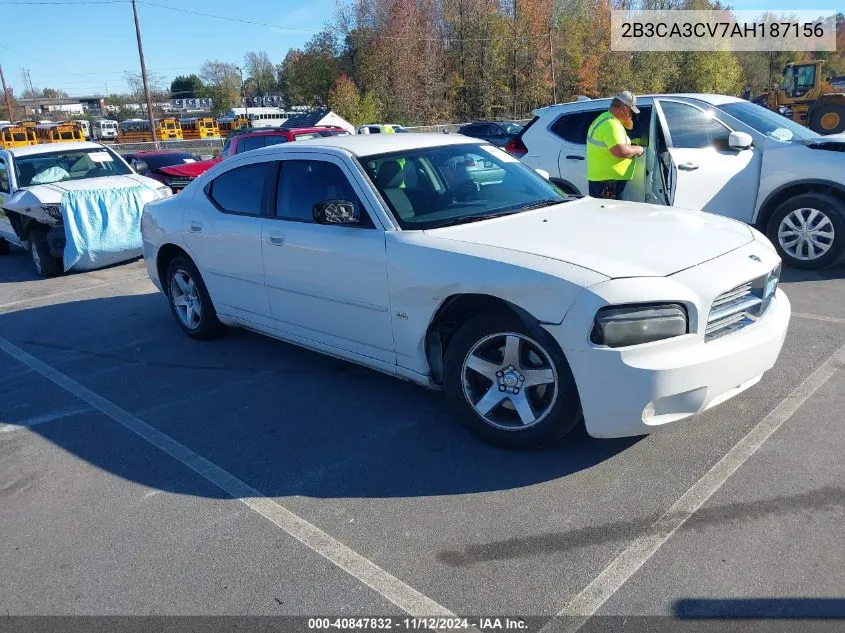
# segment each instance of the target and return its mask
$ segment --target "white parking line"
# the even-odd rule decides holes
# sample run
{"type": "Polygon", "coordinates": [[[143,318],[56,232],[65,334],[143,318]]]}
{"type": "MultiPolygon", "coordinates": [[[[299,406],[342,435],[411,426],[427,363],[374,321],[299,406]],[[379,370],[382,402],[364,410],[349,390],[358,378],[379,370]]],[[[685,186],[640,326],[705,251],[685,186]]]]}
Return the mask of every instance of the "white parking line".
{"type": "Polygon", "coordinates": [[[0,423],[0,433],[6,433],[26,428],[30,428],[38,425],[62,419],[91,411],[87,408],[79,408],[75,409],[55,411],[30,418],[31,419],[13,423],[0,423]]]}
{"type": "Polygon", "coordinates": [[[9,355],[133,432],[137,435],[187,466],[218,487],[259,514],[296,539],[369,587],[407,613],[413,616],[434,616],[455,617],[452,612],[411,587],[321,530],[208,460],[62,373],[0,337],[0,348],[9,355]]]}
{"type": "Polygon", "coordinates": [[[843,345],[816,370],[803,381],[696,483],[690,488],[644,533],[636,539],[621,553],[588,585],[564,607],[556,615],[568,618],[563,621],[551,620],[543,630],[576,632],[614,595],[660,548],[767,440],[777,430],[820,388],[833,376],[837,369],[845,365],[845,345],[843,345]]]}
{"type": "Polygon", "coordinates": [[[829,322],[834,323],[845,324],[845,318],[832,317],[823,315],[819,315],[804,313],[793,312],[792,315],[794,317],[829,322]]]}

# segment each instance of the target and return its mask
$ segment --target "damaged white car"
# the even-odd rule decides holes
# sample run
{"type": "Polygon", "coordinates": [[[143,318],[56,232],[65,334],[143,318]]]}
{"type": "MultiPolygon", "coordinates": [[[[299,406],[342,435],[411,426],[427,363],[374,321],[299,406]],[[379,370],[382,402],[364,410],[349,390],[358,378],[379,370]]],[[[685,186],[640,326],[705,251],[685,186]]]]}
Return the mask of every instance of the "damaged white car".
{"type": "Polygon", "coordinates": [[[141,255],[140,218],[144,203],[173,194],[171,190],[155,180],[135,174],[126,162],[109,148],[97,143],[74,142],[36,145],[0,151],[0,206],[5,217],[0,217],[0,254],[9,253],[9,242],[19,245],[30,252],[38,276],[50,276],[71,270],[84,270],[106,266],[141,255]]]}

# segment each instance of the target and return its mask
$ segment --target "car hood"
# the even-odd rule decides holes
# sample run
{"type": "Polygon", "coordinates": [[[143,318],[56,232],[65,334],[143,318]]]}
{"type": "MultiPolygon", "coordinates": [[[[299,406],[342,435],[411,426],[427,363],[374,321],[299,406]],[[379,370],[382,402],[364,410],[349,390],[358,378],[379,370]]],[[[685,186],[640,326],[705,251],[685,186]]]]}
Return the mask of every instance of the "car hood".
{"type": "Polygon", "coordinates": [[[755,239],[749,228],[740,222],[700,211],[691,211],[641,203],[610,201],[585,198],[546,208],[468,224],[429,230],[427,234],[434,237],[495,247],[558,260],[589,269],[611,278],[654,276],[667,276],[710,260],[741,247],[755,239]]]}
{"type": "Polygon", "coordinates": [[[22,190],[21,193],[29,194],[28,198],[36,198],[42,203],[48,204],[61,202],[62,195],[66,192],[72,191],[112,189],[131,187],[141,185],[151,189],[157,189],[161,184],[152,179],[132,174],[134,175],[124,175],[75,180],[39,185],[33,185],[22,190]]]}
{"type": "Polygon", "coordinates": [[[197,177],[221,161],[223,159],[218,157],[203,161],[163,167],[158,170],[161,173],[174,176],[193,178],[197,177]]]}
{"type": "Polygon", "coordinates": [[[813,149],[818,149],[845,152],[845,133],[834,134],[804,141],[802,143],[813,149]]]}

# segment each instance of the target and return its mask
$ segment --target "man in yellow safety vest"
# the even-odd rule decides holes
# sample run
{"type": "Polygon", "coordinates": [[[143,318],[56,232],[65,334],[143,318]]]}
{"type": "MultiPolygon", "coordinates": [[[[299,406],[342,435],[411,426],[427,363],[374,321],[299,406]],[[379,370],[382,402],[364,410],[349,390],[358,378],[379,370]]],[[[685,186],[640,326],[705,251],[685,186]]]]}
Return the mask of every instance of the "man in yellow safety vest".
{"type": "Polygon", "coordinates": [[[630,91],[622,91],[612,101],[609,110],[598,116],[589,127],[587,137],[587,178],[589,186],[589,196],[610,199],[621,199],[626,185],[632,179],[634,170],[634,159],[644,153],[644,148],[633,144],[626,133],[634,127],[633,114],[638,114],[639,110],[636,105],[636,98],[630,91]]]}

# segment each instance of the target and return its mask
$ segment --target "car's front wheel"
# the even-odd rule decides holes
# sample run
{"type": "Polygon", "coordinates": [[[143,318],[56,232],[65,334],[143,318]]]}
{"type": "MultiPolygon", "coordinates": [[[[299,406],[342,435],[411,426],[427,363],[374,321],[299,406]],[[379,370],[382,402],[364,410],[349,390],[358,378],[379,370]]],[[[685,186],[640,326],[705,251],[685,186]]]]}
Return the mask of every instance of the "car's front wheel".
{"type": "Polygon", "coordinates": [[[61,274],[63,266],[62,260],[53,256],[45,232],[35,231],[30,234],[31,245],[30,252],[36,274],[40,277],[51,277],[61,274]]]}
{"type": "Polygon", "coordinates": [[[845,249],[845,202],[823,193],[806,193],[788,199],[777,208],[769,221],[767,233],[769,238],[786,264],[795,268],[810,269],[819,269],[835,264],[845,249]]]}
{"type": "Polygon", "coordinates": [[[178,256],[173,259],[168,267],[166,288],[168,298],[173,314],[182,330],[191,337],[200,340],[212,338],[219,333],[221,326],[207,290],[200,274],[193,262],[186,257],[178,256]]]}
{"type": "Polygon", "coordinates": [[[444,358],[444,389],[451,404],[459,409],[463,420],[470,430],[489,443],[507,448],[532,448],[548,444],[561,438],[574,428],[581,419],[580,406],[575,382],[566,359],[554,339],[537,325],[528,325],[514,315],[505,311],[479,315],[461,326],[450,342],[444,358]]]}

